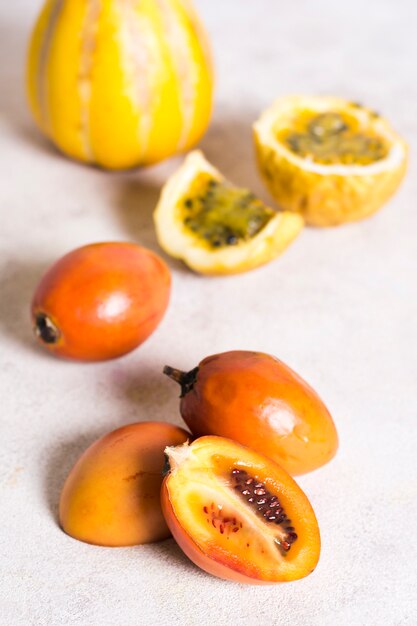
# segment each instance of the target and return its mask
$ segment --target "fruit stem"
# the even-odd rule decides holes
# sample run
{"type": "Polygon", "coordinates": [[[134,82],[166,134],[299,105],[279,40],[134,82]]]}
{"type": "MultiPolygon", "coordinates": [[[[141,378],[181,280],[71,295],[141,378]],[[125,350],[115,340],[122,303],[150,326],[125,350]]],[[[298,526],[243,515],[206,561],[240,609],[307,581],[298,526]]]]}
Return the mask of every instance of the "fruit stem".
{"type": "Polygon", "coordinates": [[[163,373],[176,382],[181,386],[180,398],[184,397],[186,394],[192,390],[197,379],[198,367],[186,372],[180,370],[166,365],[163,369],[163,373]]]}

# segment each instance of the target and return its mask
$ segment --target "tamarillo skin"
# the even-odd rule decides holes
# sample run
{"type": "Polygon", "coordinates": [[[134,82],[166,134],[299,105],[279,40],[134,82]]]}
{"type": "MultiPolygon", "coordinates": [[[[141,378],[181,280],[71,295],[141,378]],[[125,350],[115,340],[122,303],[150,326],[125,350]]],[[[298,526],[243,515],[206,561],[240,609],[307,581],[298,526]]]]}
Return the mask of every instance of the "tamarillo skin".
{"type": "Polygon", "coordinates": [[[33,297],[31,312],[34,331],[41,345],[57,356],[84,361],[99,361],[119,357],[135,349],[151,335],[163,317],[169,303],[171,280],[169,269],[161,258],[150,250],[132,243],[107,242],[88,245],[77,249],[64,256],[51,266],[41,280],[33,297]]]}
{"type": "Polygon", "coordinates": [[[330,413],[315,391],[297,374],[280,360],[267,354],[256,352],[237,350],[206,357],[195,369],[185,373],[166,366],[165,373],[182,386],[180,413],[194,436],[215,435],[232,439],[269,457],[278,463],[292,475],[304,474],[326,464],[336,453],[338,446],[337,432],[330,413]]]}
{"type": "Polygon", "coordinates": [[[160,492],[163,479],[164,451],[166,446],[180,445],[191,437],[186,431],[172,424],[157,422],[142,422],[130,424],[112,431],[94,442],[80,457],[68,475],[61,494],[59,510],[59,519],[62,529],[73,538],[92,544],[111,547],[135,545],[157,541],[167,538],[170,534],[162,513],[160,503],[160,492]]]}

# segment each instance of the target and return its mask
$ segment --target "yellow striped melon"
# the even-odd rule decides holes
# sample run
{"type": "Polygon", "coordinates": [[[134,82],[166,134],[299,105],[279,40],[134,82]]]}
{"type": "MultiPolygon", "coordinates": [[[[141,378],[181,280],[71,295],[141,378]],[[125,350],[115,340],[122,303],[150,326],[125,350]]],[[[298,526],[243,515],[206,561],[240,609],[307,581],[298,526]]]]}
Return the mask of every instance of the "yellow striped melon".
{"type": "Polygon", "coordinates": [[[73,158],[109,169],[118,169],[155,163],[193,146],[207,129],[212,107],[213,76],[207,36],[189,0],[47,0],[34,28],[29,47],[27,65],[27,84],[30,106],[37,124],[61,151],[73,158]]]}

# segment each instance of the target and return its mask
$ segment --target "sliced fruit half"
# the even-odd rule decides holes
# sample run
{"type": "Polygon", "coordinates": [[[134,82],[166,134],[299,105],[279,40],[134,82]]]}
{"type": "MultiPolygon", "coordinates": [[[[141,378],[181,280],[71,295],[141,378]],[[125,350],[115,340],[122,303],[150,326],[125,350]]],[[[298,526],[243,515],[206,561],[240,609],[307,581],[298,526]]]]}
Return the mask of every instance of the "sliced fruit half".
{"type": "Polygon", "coordinates": [[[206,160],[200,151],[193,151],[186,158],[179,170],[172,175],[163,188],[154,216],[158,240],[162,248],[173,257],[183,260],[191,269],[204,274],[230,274],[246,271],[268,262],[278,256],[300,232],[304,223],[302,217],[289,212],[278,212],[267,206],[248,190],[234,187],[206,160]]]}
{"type": "Polygon", "coordinates": [[[365,106],[334,97],[287,96],[279,99],[263,113],[254,126],[254,137],[259,168],[269,190],[276,201],[283,209],[293,211],[303,215],[307,223],[320,226],[335,225],[364,218],[378,210],[397,189],[406,171],[407,153],[406,143],[393,130],[387,120],[365,106]]]}
{"type": "Polygon", "coordinates": [[[294,480],[278,465],[266,457],[228,439],[212,436],[196,439],[192,444],[165,448],[170,468],[162,487],[162,509],[172,534],[187,556],[202,569],[221,578],[255,584],[266,584],[300,579],[311,573],[317,565],[320,552],[320,534],[315,514],[306,496],[294,480]]]}

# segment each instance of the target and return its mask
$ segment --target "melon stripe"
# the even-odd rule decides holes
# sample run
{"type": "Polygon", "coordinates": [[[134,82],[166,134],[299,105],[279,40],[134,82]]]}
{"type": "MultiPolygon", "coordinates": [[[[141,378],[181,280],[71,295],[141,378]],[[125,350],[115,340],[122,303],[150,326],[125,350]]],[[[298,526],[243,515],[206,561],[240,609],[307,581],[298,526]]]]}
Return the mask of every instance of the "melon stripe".
{"type": "Polygon", "coordinates": [[[94,153],[90,136],[90,126],[89,122],[90,112],[90,104],[92,88],[92,74],[94,51],[96,43],[98,27],[97,27],[102,7],[101,0],[90,0],[87,3],[87,9],[81,35],[81,60],[78,81],[78,90],[81,103],[80,116],[80,131],[83,149],[85,158],[90,161],[94,161],[94,153]]]}
{"type": "Polygon", "coordinates": [[[199,139],[205,125],[201,120],[208,120],[211,113],[212,67],[211,55],[208,46],[208,40],[202,25],[191,3],[187,0],[168,0],[175,13],[177,22],[183,31],[186,42],[189,79],[192,83],[194,94],[192,107],[187,110],[188,118],[188,132],[184,133],[182,149],[188,148],[199,139]],[[201,72],[202,67],[209,68],[209,72],[201,72]]]}
{"type": "Polygon", "coordinates": [[[44,84],[48,110],[50,133],[59,148],[64,152],[84,161],[94,161],[94,156],[91,150],[88,129],[88,117],[87,113],[91,88],[91,72],[94,65],[93,56],[95,44],[94,31],[97,21],[96,16],[101,6],[101,0],[62,0],[61,9],[56,16],[51,33],[48,53],[44,69],[44,84]]]}
{"type": "Polygon", "coordinates": [[[39,107],[39,112],[42,125],[48,135],[51,135],[51,119],[47,94],[48,89],[46,68],[52,39],[56,24],[58,20],[64,4],[64,0],[52,0],[49,7],[49,13],[42,42],[39,51],[39,56],[37,77],[36,84],[37,99],[39,107]]]}
{"type": "Polygon", "coordinates": [[[127,93],[135,109],[139,114],[139,124],[137,130],[139,152],[137,158],[142,159],[146,152],[149,140],[152,118],[151,71],[153,62],[152,53],[154,33],[150,32],[152,27],[149,18],[141,4],[138,11],[136,3],[119,0],[117,6],[120,17],[120,32],[122,55],[122,60],[126,81],[127,93]]]}
{"type": "Polygon", "coordinates": [[[178,12],[169,0],[158,0],[164,23],[165,36],[170,50],[170,54],[174,64],[179,88],[181,104],[182,120],[182,130],[177,145],[177,149],[180,150],[187,144],[193,122],[195,106],[196,92],[196,68],[192,58],[192,53],[188,34],[183,26],[178,20],[178,12]]]}
{"type": "Polygon", "coordinates": [[[46,34],[50,20],[50,15],[56,0],[47,0],[36,23],[29,46],[26,72],[27,92],[29,104],[37,122],[45,133],[46,131],[40,105],[40,92],[41,74],[40,70],[42,51],[45,45],[46,34]]]}

